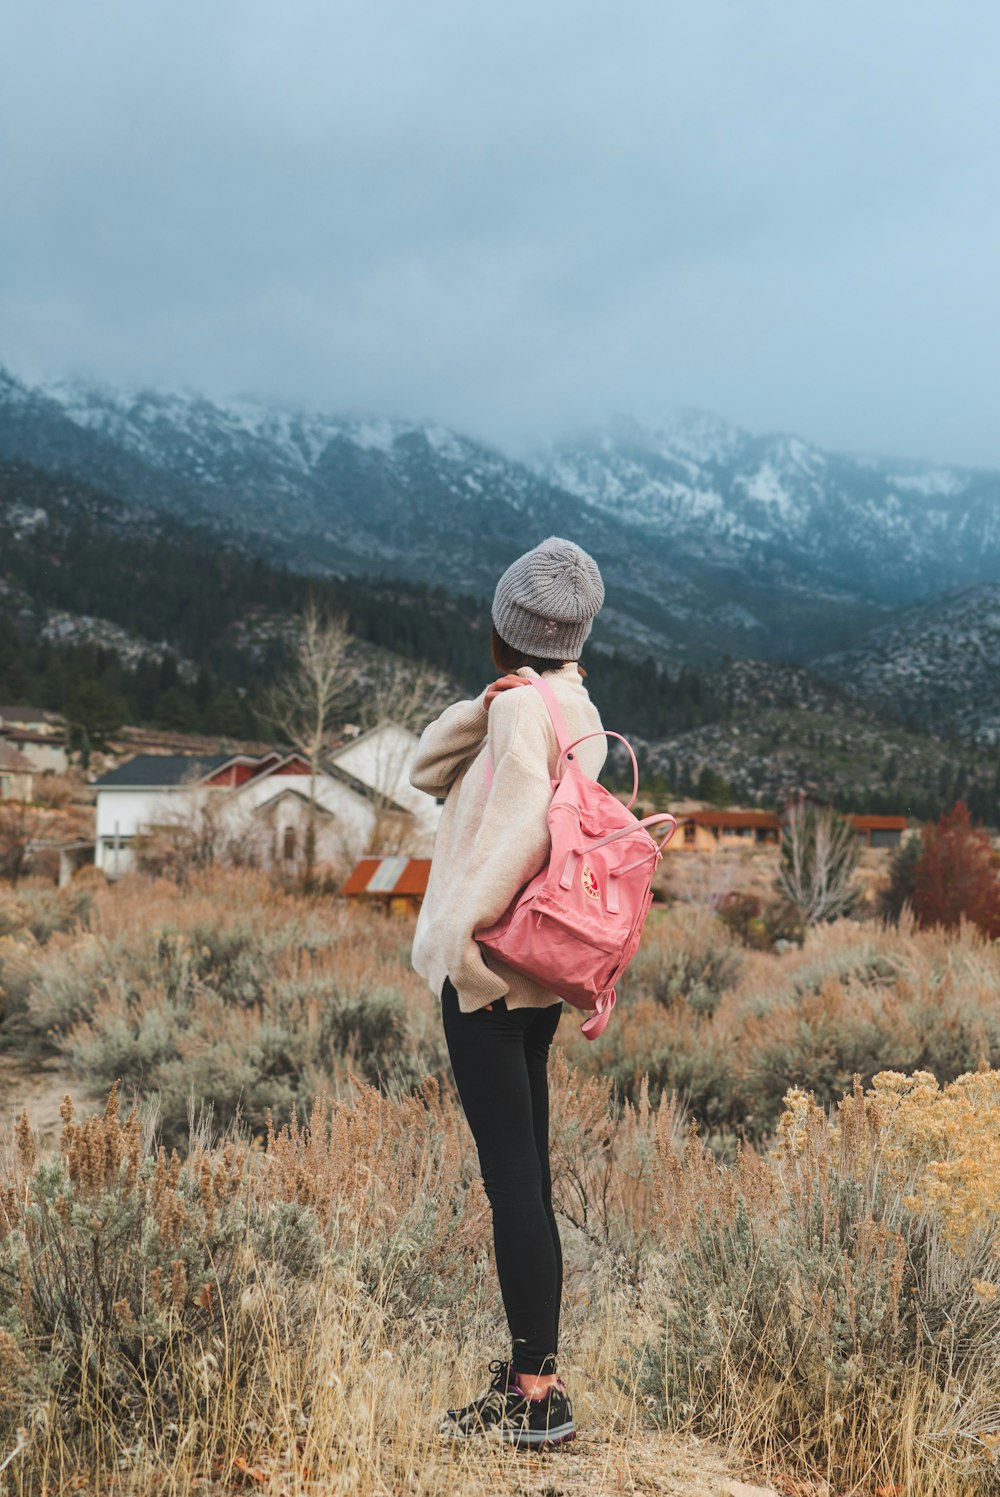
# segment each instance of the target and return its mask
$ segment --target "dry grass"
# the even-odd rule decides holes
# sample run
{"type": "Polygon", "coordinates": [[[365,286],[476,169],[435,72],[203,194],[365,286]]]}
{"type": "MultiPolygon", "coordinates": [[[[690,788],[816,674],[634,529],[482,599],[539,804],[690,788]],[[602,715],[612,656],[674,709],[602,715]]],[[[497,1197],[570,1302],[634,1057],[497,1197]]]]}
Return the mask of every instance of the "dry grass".
{"type": "MultiPolygon", "coordinates": [[[[164,1137],[173,1145],[187,1142],[189,1108],[210,1097],[218,1127],[242,1114],[255,1134],[262,1134],[266,1109],[287,1117],[294,1105],[302,1115],[320,1090],[338,1095],[350,1068],[397,1096],[431,1073],[443,1080],[448,1071],[437,1002],[409,967],[410,923],[275,889],[261,875],[203,875],[182,892],[168,882],[125,881],[115,888],[59,896],[37,890],[0,903],[0,1003],[7,1012],[7,1031],[26,1046],[58,1055],[101,1094],[120,1075],[135,1095],[158,1093],[164,1137]]],[[[623,985],[615,1021],[596,1046],[582,1040],[571,1012],[560,1026],[575,1065],[613,1078],[624,1096],[636,1101],[645,1074],[654,1098],[674,1092],[720,1149],[731,1151],[738,1138],[762,1142],[775,1127],[787,1087],[800,1084],[831,1105],[848,1090],[856,1073],[867,1085],[879,1069],[929,1070],[944,1082],[980,1064],[1000,1065],[1000,953],[969,925],[953,935],[845,921],[810,931],[804,946],[778,955],[745,949],[709,909],[681,905],[654,911],[642,948],[623,985]]]]}
{"type": "Polygon", "coordinates": [[[803,1085],[829,1106],[849,1091],[857,1073],[867,1085],[879,1070],[929,1070],[944,1082],[980,1065],[1000,1066],[1000,949],[967,924],[959,932],[919,931],[904,917],[898,929],[844,920],[810,931],[804,946],[778,955],[744,950],[707,909],[678,907],[658,914],[624,984],[618,1015],[598,1045],[588,1045],[568,1022],[568,1052],[576,1065],[614,1076],[626,1096],[633,1094],[645,1074],[654,1093],[675,1091],[714,1141],[730,1149],[736,1136],[760,1143],[773,1132],[787,1088],[803,1085]],[[691,987],[677,981],[683,971],[703,975],[691,987]]]}
{"type": "Polygon", "coordinates": [[[255,875],[211,876],[187,890],[136,881],[74,899],[28,889],[0,902],[0,973],[9,1030],[105,1087],[111,1062],[139,1053],[143,1065],[87,1120],[70,1106],[48,1147],[26,1122],[0,1145],[0,1456],[9,1492],[63,1491],[479,1493],[721,1492],[724,1466],[748,1463],[783,1490],[869,1497],[980,1497],[1000,1491],[1000,1156],[1000,1077],[997,1067],[1000,953],[979,936],[842,924],[810,933],[804,949],[779,957],[743,950],[706,910],[671,910],[652,927],[614,1023],[598,1045],[586,1046],[567,1012],[552,1060],[553,1171],[567,1266],[561,1352],[582,1434],[574,1449],[531,1459],[480,1446],[456,1453],[434,1433],[439,1411],[482,1390],[484,1367],[508,1342],[492,1264],[488,1210],[467,1128],[447,1079],[435,1001],[407,968],[410,927],[275,891],[255,875]],[[694,1134],[674,1092],[693,1102],[708,1127],[694,1134]],[[385,1044],[393,1065],[374,1067],[364,1047],[385,1044]]]}
{"type": "Polygon", "coordinates": [[[721,1491],[723,1460],[693,1435],[711,1435],[773,1476],[795,1470],[839,1493],[984,1494],[998,1490],[1000,1324],[996,1314],[1000,1214],[995,1153],[1000,1132],[1000,1074],[978,1073],[942,1090],[925,1077],[882,1076],[869,1095],[856,1091],[831,1120],[802,1093],[790,1094],[773,1154],[721,1167],[692,1134],[681,1144],[674,1110],[644,1104],[613,1123],[607,1090],[557,1061],[552,1082],[568,1271],[563,1372],[573,1386],[582,1437],[575,1450],[527,1460],[488,1446],[452,1451],[434,1433],[440,1410],[480,1389],[484,1363],[505,1344],[489,1256],[488,1212],[457,1106],[428,1082],[419,1097],[393,1101],[358,1082],[353,1100],[318,1099],[308,1123],[270,1129],[263,1149],[244,1138],[197,1139],[187,1160],[155,1148],[152,1112],[121,1112],[114,1092],[102,1113],[78,1121],[67,1103],[57,1157],[38,1157],[30,1128],[20,1126],[0,1164],[0,1427],[7,1442],[11,1491],[100,1490],[212,1492],[250,1485],[264,1492],[494,1492],[673,1491],[690,1494],[721,1491]]]}
{"type": "Polygon", "coordinates": [[[236,1136],[213,1144],[202,1134],[185,1160],[155,1147],[153,1110],[122,1111],[114,1091],[102,1112],[78,1121],[67,1103],[57,1156],[38,1156],[32,1131],[22,1123],[0,1162],[0,1424],[9,1449],[24,1444],[7,1471],[12,1492],[71,1489],[84,1471],[93,1489],[197,1491],[248,1483],[265,1492],[534,1492],[550,1471],[560,1490],[717,1492],[724,1468],[709,1447],[657,1435],[640,1388],[632,1340],[655,1334],[656,1314],[640,1305],[637,1246],[655,1227],[653,1155],[671,1146],[674,1118],[668,1106],[627,1113],[619,1133],[609,1123],[607,1089],[556,1064],[552,1097],[561,1120],[554,1143],[577,1228],[568,1224],[564,1375],[573,1386],[582,1436],[574,1450],[530,1459],[487,1446],[453,1451],[435,1433],[441,1410],[482,1390],[484,1367],[506,1343],[490,1261],[488,1209],[460,1109],[429,1080],[417,1096],[394,1101],[355,1081],[351,1100],[317,1099],[308,1122],[270,1126],[262,1148],[236,1136]]]}

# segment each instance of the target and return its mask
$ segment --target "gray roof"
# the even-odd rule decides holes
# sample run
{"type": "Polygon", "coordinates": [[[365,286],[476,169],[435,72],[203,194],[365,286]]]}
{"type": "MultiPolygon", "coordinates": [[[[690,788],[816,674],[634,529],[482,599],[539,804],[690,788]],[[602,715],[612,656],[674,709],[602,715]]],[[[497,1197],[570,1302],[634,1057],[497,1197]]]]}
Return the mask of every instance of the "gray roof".
{"type": "Polygon", "coordinates": [[[94,782],[97,788],[171,788],[205,777],[233,759],[234,754],[208,755],[164,755],[142,754],[134,757],[100,777],[94,782]]]}
{"type": "Polygon", "coordinates": [[[33,722],[45,722],[51,724],[62,724],[64,720],[63,715],[55,711],[27,706],[6,706],[0,705],[0,719],[5,723],[21,725],[33,722]]]}

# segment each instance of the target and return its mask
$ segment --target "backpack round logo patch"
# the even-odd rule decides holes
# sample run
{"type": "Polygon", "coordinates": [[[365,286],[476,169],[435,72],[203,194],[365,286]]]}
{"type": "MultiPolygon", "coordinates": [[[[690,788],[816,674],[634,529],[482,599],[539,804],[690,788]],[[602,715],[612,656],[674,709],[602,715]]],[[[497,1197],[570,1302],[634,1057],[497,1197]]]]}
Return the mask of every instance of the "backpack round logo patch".
{"type": "Polygon", "coordinates": [[[600,888],[596,877],[590,865],[586,862],[582,864],[581,877],[581,883],[585,893],[590,897],[596,899],[600,899],[600,888]]]}

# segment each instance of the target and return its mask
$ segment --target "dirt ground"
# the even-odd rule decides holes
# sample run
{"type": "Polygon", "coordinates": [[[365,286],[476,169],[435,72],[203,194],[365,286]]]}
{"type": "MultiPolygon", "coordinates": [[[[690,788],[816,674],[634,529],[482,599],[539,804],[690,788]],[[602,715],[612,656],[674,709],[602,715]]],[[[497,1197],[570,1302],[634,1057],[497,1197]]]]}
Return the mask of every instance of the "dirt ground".
{"type": "MultiPolygon", "coordinates": [[[[565,1448],[538,1457],[471,1449],[451,1458],[451,1471],[441,1470],[441,1491],[451,1487],[471,1497],[631,1497],[634,1493],[643,1497],[778,1497],[773,1489],[741,1485],[726,1471],[721,1455],[707,1444],[684,1442],[646,1431],[612,1439],[583,1431],[565,1448]]],[[[442,1453],[442,1467],[448,1467],[449,1454],[442,1453]]],[[[432,1473],[424,1470],[421,1481],[427,1482],[432,1473]]]]}
{"type": "Polygon", "coordinates": [[[43,1150],[57,1143],[62,1124],[59,1111],[64,1096],[68,1093],[72,1097],[77,1113],[88,1107],[92,1110],[97,1105],[77,1078],[64,1069],[58,1061],[50,1061],[41,1066],[30,1067],[17,1057],[0,1054],[0,1145],[7,1140],[23,1110],[27,1110],[29,1121],[43,1150]]]}

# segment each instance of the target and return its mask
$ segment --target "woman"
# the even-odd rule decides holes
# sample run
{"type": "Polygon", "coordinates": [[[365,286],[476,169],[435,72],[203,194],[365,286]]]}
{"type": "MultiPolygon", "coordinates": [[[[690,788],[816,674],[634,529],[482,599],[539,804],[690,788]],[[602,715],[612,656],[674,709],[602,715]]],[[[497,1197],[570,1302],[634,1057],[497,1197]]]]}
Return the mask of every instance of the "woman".
{"type": "MultiPolygon", "coordinates": [[[[605,595],[600,573],[592,557],[570,541],[553,536],[522,556],[500,577],[493,603],[493,659],[502,675],[473,700],[455,703],[424,731],[411,772],[412,785],[444,800],[429,880],[414,939],[412,963],[440,998],[445,1035],[458,1092],[475,1141],[493,1219],[496,1267],[512,1340],[512,1359],[491,1362],[491,1389],[465,1408],[449,1410],[440,1429],[455,1438],[488,1432],[519,1447],[537,1448],[575,1437],[571,1403],[556,1367],[562,1272],[560,1239],[552,1206],[548,1140],[547,1059],[563,1005],[559,996],[515,971],[478,946],[473,933],[493,923],[546,861],[550,844],[546,818],[559,756],[555,734],[541,693],[523,689],[535,674],[546,676],[558,699],[571,739],[602,729],[576,663],[605,595]],[[493,766],[492,785],[488,788],[487,757],[493,766]]],[[[597,736],[576,751],[581,769],[596,779],[606,756],[606,740],[597,736]]]]}

